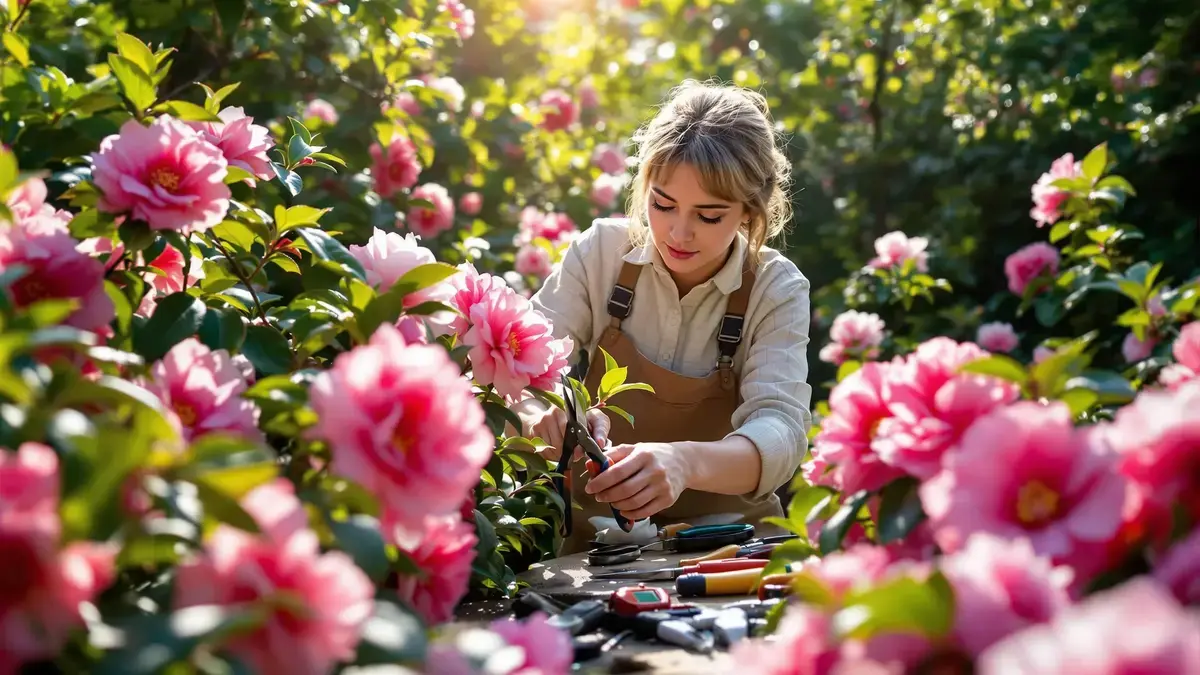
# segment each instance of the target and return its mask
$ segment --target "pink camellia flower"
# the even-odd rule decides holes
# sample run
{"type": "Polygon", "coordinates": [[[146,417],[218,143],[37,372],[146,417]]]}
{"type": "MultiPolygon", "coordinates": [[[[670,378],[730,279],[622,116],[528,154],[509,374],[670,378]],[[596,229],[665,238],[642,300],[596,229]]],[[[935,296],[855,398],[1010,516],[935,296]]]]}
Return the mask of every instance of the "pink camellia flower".
{"type": "Polygon", "coordinates": [[[567,243],[578,231],[577,227],[567,214],[557,212],[545,213],[531,206],[522,210],[518,224],[518,232],[514,239],[513,244],[518,247],[531,243],[538,238],[545,239],[555,246],[567,243]]]}
{"type": "Polygon", "coordinates": [[[416,185],[422,170],[416,147],[409,138],[395,134],[390,140],[386,150],[377,142],[372,144],[369,149],[372,160],[372,174],[375,192],[387,200],[402,190],[408,189],[416,185]]]}
{"type": "Polygon", "coordinates": [[[464,263],[458,266],[460,272],[449,279],[448,283],[454,287],[455,291],[451,304],[459,311],[460,315],[456,316],[451,326],[451,331],[461,337],[468,331],[470,324],[471,309],[477,304],[482,303],[493,294],[494,290],[507,286],[503,278],[487,273],[480,273],[469,263],[464,263]]]}
{"type": "Polygon", "coordinates": [[[310,434],[327,441],[331,449],[331,470],[359,483],[379,500],[390,535],[401,546],[415,545],[423,535],[426,517],[457,513],[464,492],[479,481],[480,472],[492,455],[494,439],[487,426],[484,412],[469,383],[441,346],[406,344],[397,329],[384,323],[371,336],[369,342],[337,356],[331,368],[319,374],[310,388],[310,402],[320,418],[310,434]]]}
{"type": "Polygon", "coordinates": [[[222,122],[189,122],[190,126],[195,129],[210,143],[220,149],[230,167],[237,167],[251,174],[252,178],[248,178],[244,181],[252,187],[256,184],[254,179],[269,180],[275,176],[267,153],[275,145],[270,132],[266,127],[254,124],[253,118],[246,116],[242,107],[226,107],[217,114],[222,122]]]}
{"type": "Polygon", "coordinates": [[[73,216],[70,212],[58,209],[46,203],[47,189],[41,178],[34,177],[24,181],[9,193],[6,203],[13,217],[13,223],[31,236],[44,236],[54,234],[68,234],[68,226],[73,216]]]}
{"type": "Polygon", "coordinates": [[[579,109],[577,104],[568,93],[560,89],[552,89],[543,93],[539,100],[539,104],[543,111],[542,128],[549,132],[567,129],[578,119],[579,109]]]}
{"type": "Polygon", "coordinates": [[[410,116],[415,116],[421,113],[421,108],[414,95],[409,91],[402,91],[393,98],[390,102],[386,101],[381,105],[381,112],[386,113],[391,109],[398,109],[403,111],[410,116]]]}
{"type": "Polygon", "coordinates": [[[167,116],[159,116],[147,127],[132,119],[121,125],[119,134],[109,136],[102,141],[98,152],[92,154],[94,185],[103,193],[96,206],[102,211],[119,214],[129,213],[134,218],[147,222],[152,229],[178,231],[185,234],[208,230],[223,220],[228,210],[231,191],[224,182],[228,164],[222,151],[185,123],[167,116]]]}
{"type": "MultiPolygon", "coordinates": [[[[386,292],[406,273],[419,266],[436,263],[436,258],[432,251],[420,245],[417,237],[411,233],[404,235],[375,228],[371,237],[366,245],[349,245],[348,250],[364,267],[367,283],[381,292],[386,292]]],[[[436,336],[446,334],[457,315],[447,311],[420,317],[409,315],[401,317],[401,330],[407,343],[425,342],[424,326],[427,321],[436,336]]],[[[457,290],[450,282],[443,281],[404,296],[403,308],[409,309],[430,301],[450,303],[457,290]]]]}
{"type": "Polygon", "coordinates": [[[1082,176],[1081,162],[1076,162],[1072,153],[1067,153],[1053,162],[1049,172],[1043,173],[1031,188],[1032,198],[1034,205],[1030,212],[1030,216],[1036,221],[1039,228],[1047,224],[1054,224],[1061,216],[1061,208],[1069,197],[1069,193],[1051,184],[1056,180],[1062,178],[1076,178],[1082,176]]]}
{"type": "Polygon", "coordinates": [[[460,112],[465,101],[465,91],[461,84],[454,78],[449,76],[435,77],[427,74],[422,78],[426,85],[435,91],[439,92],[446,99],[447,107],[454,112],[460,112]]]}
{"type": "Polygon", "coordinates": [[[1130,363],[1135,363],[1143,360],[1149,357],[1157,344],[1157,340],[1149,333],[1144,340],[1138,338],[1134,332],[1130,331],[1126,336],[1122,344],[1122,355],[1125,360],[1130,363]]]}
{"type": "Polygon", "coordinates": [[[836,347],[829,345],[820,352],[820,359],[839,364],[851,358],[865,360],[877,357],[879,353],[879,347],[884,337],[885,324],[877,314],[849,310],[839,315],[834,319],[830,332],[830,337],[836,347]]]}
{"type": "Polygon", "coordinates": [[[891,415],[883,395],[885,375],[890,364],[868,361],[861,368],[845,378],[834,387],[829,398],[830,414],[821,421],[821,430],[813,443],[812,454],[813,460],[833,467],[832,473],[826,473],[819,483],[834,487],[840,491],[849,494],[862,490],[877,490],[892,480],[905,475],[901,470],[883,463],[870,447],[881,421],[891,415]]]}
{"type": "Polygon", "coordinates": [[[544,280],[553,270],[553,263],[550,252],[546,248],[533,244],[525,244],[516,252],[514,260],[514,270],[523,275],[531,275],[544,280]]]}
{"type": "Polygon", "coordinates": [[[1072,568],[1052,565],[1048,559],[1036,555],[1029,540],[1021,538],[1008,541],[985,532],[969,535],[963,548],[941,560],[939,567],[951,584],[955,598],[955,620],[954,635],[962,647],[972,656],[976,656],[1000,639],[1027,626],[1047,622],[1071,602],[1067,589],[1074,577],[1072,568]]]}
{"type": "Polygon", "coordinates": [[[626,170],[626,154],[619,145],[612,143],[601,143],[596,146],[592,155],[592,164],[606,174],[617,175],[623,175],[626,170]]]}
{"type": "Polygon", "coordinates": [[[260,412],[256,405],[241,395],[249,388],[241,371],[225,349],[212,350],[192,336],[173,346],[162,359],[151,367],[148,380],[142,384],[160,399],[169,413],[169,417],[186,441],[190,442],[210,433],[220,432],[262,441],[263,436],[257,425],[260,412]]]}
{"type": "Polygon", "coordinates": [[[0,269],[8,269],[17,264],[25,268],[24,274],[11,283],[8,289],[9,300],[18,308],[24,308],[43,300],[78,300],[78,306],[61,322],[65,325],[101,334],[107,333],[115,312],[114,306],[104,289],[104,264],[77,249],[77,241],[64,231],[57,231],[48,227],[49,223],[46,219],[29,218],[8,227],[0,227],[0,269]]]}
{"type": "Polygon", "coordinates": [[[1060,255],[1057,248],[1044,242],[1035,242],[1020,249],[1009,256],[1004,263],[1004,267],[1008,282],[1008,288],[1014,295],[1023,296],[1027,287],[1032,283],[1040,279],[1054,277],[1057,273],[1060,261],[1060,255]]]}
{"type": "Polygon", "coordinates": [[[900,675],[918,666],[930,653],[930,643],[916,634],[888,633],[878,634],[869,641],[850,640],[839,644],[835,636],[832,616],[815,606],[797,603],[787,608],[770,642],[762,640],[741,640],[730,651],[731,663],[736,663],[740,670],[757,675],[900,675]]]}
{"type": "Polygon", "coordinates": [[[874,244],[876,255],[868,264],[872,267],[880,269],[899,268],[909,260],[913,260],[916,271],[923,272],[928,271],[927,253],[928,240],[924,237],[909,237],[901,231],[893,231],[877,239],[874,244]]]}
{"type": "Polygon", "coordinates": [[[1154,578],[1171,590],[1180,602],[1189,605],[1200,605],[1200,529],[1193,531],[1189,536],[1175,544],[1158,562],[1153,571],[1154,578]]]}
{"type": "Polygon", "coordinates": [[[1069,407],[1059,401],[1044,405],[1029,401],[1018,401],[981,417],[964,433],[958,448],[945,456],[943,471],[920,486],[920,499],[942,551],[952,553],[961,549],[971,533],[986,532],[1010,540],[1029,538],[1035,553],[1074,568],[1088,565],[1081,557],[1089,545],[1110,541],[1121,525],[1127,483],[1115,470],[1113,452],[1096,434],[1074,428],[1069,407]]]}
{"type": "Polygon", "coordinates": [[[493,289],[489,297],[471,307],[469,318],[472,325],[462,339],[463,344],[470,346],[469,356],[475,380],[482,386],[493,385],[499,394],[515,402],[534,379],[544,377],[560,356],[561,348],[555,345],[550,321],[527,300],[507,286],[493,289]]]}
{"type": "Polygon", "coordinates": [[[889,367],[885,380],[883,394],[892,415],[881,422],[871,448],[883,461],[921,479],[932,477],[940,469],[943,454],[956,443],[965,429],[987,411],[1019,398],[1020,392],[1018,385],[991,376],[958,372],[962,366],[987,356],[987,352],[974,343],[959,343],[949,338],[937,337],[923,343],[905,358],[889,367]]]}
{"type": "Polygon", "coordinates": [[[552,340],[550,344],[551,356],[549,365],[542,374],[531,377],[530,387],[543,390],[552,390],[560,384],[560,375],[569,369],[569,361],[574,345],[570,337],[565,338],[552,340]]]}
{"type": "Polygon", "coordinates": [[[1011,324],[1004,322],[993,322],[981,325],[977,331],[976,340],[977,344],[988,351],[1005,353],[1010,352],[1018,346],[1019,339],[1011,324]]]}
{"type": "Polygon", "coordinates": [[[406,223],[408,228],[424,239],[433,239],[452,227],[455,213],[454,202],[445,187],[434,183],[426,183],[414,189],[411,194],[412,199],[423,199],[432,203],[434,208],[428,208],[424,206],[411,206],[407,212],[406,223]]]}
{"type": "Polygon", "coordinates": [[[490,630],[498,634],[507,644],[521,647],[525,653],[525,659],[515,670],[519,673],[540,674],[544,675],[565,674],[570,671],[574,658],[574,653],[570,635],[564,630],[554,627],[547,623],[547,615],[539,611],[520,621],[511,618],[494,620],[489,626],[490,630]]]}
{"type": "Polygon", "coordinates": [[[1079,604],[1065,608],[1049,623],[1032,626],[999,641],[981,655],[975,664],[978,675],[1039,675],[1050,673],[1077,675],[1158,674],[1164,675],[1200,672],[1200,619],[1183,607],[1153,579],[1141,576],[1091,596],[1079,604]]]}
{"type": "Polygon", "coordinates": [[[339,114],[334,106],[326,100],[318,98],[314,98],[307,103],[303,112],[304,119],[315,118],[329,125],[336,125],[339,120],[339,114]]]}
{"type": "Polygon", "coordinates": [[[479,192],[473,191],[465,194],[460,197],[458,207],[460,211],[467,215],[476,215],[481,211],[483,200],[482,196],[479,192]]]}
{"type": "Polygon", "coordinates": [[[1033,358],[1034,363],[1040,363],[1053,356],[1056,352],[1055,350],[1045,346],[1039,345],[1034,349],[1033,358]]]}
{"type": "Polygon", "coordinates": [[[0,565],[3,569],[0,583],[0,673],[17,673],[22,663],[57,657],[73,630],[84,628],[80,608],[83,603],[93,601],[114,580],[114,548],[91,541],[74,542],[60,549],[62,528],[59,514],[60,468],[58,456],[51,448],[40,443],[25,442],[14,451],[0,448],[0,565]]]}
{"type": "MultiPolygon", "coordinates": [[[[172,246],[166,246],[156,258],[146,265],[159,270],[164,274],[147,271],[142,276],[149,288],[135,312],[136,314],[147,317],[153,314],[159,297],[183,291],[188,286],[193,285],[206,276],[203,270],[203,258],[196,256],[191,258],[189,268],[185,274],[183,254],[172,246]]],[[[121,255],[115,251],[113,255],[121,255]]]]}
{"type": "Polygon", "coordinates": [[[1151,504],[1167,509],[1180,499],[1188,511],[1200,517],[1200,421],[1195,412],[1200,404],[1200,381],[1191,381],[1172,391],[1143,391],[1129,404],[1117,410],[1112,423],[1102,428],[1107,440],[1118,453],[1118,471],[1133,483],[1134,489],[1151,504]]]}
{"type": "Polygon", "coordinates": [[[874,544],[864,538],[862,541],[848,545],[842,550],[832,552],[806,565],[805,569],[826,586],[836,602],[850,592],[868,586],[889,576],[893,560],[885,548],[874,544]]]}
{"type": "Polygon", "coordinates": [[[591,109],[599,106],[600,102],[599,95],[589,75],[580,84],[577,91],[579,102],[582,109],[591,109]]]}
{"type": "Polygon", "coordinates": [[[1159,382],[1170,389],[1178,389],[1185,383],[1193,380],[1200,376],[1200,322],[1192,322],[1184,325],[1172,346],[1172,353],[1176,362],[1165,367],[1159,374],[1159,382]]]}
{"type": "Polygon", "coordinates": [[[821,348],[818,354],[818,358],[822,361],[840,366],[843,363],[850,359],[845,346],[836,342],[830,342],[821,348]]]}
{"type": "Polygon", "coordinates": [[[454,609],[467,591],[477,540],[473,526],[463,522],[456,515],[449,517],[432,517],[428,519],[421,534],[414,544],[399,546],[421,570],[423,576],[403,575],[396,580],[397,595],[404,600],[430,625],[441,624],[453,618],[454,609]]]}
{"type": "Polygon", "coordinates": [[[612,207],[624,186],[624,176],[604,173],[597,177],[593,183],[589,197],[592,203],[597,206],[606,209],[612,207]]]}
{"type": "Polygon", "coordinates": [[[240,501],[262,532],[257,535],[220,523],[197,556],[180,564],[175,584],[175,610],[213,605],[226,606],[253,603],[267,616],[262,626],[229,636],[223,646],[246,661],[255,672],[320,674],[329,672],[338,663],[352,660],[363,628],[373,609],[374,585],[348,555],[340,551],[321,552],[318,535],[308,527],[308,514],[287,478],[276,478],[249,491],[240,501]]]}
{"type": "Polygon", "coordinates": [[[439,11],[446,11],[451,15],[450,27],[457,32],[462,40],[469,40],[475,32],[475,16],[473,10],[469,9],[459,0],[442,0],[438,7],[439,11]]]}

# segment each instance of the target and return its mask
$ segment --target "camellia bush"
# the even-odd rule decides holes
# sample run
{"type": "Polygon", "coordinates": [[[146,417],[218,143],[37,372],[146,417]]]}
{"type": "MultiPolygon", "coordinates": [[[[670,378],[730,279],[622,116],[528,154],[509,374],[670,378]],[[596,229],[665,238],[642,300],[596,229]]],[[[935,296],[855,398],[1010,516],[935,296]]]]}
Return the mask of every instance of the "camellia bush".
{"type": "Polygon", "coordinates": [[[790,588],[793,601],[773,616],[774,643],[739,647],[738,663],[762,673],[828,673],[874,667],[883,672],[1190,672],[1200,667],[1200,593],[1200,436],[1192,412],[1200,399],[1200,322],[1195,321],[1200,280],[1164,278],[1161,265],[1139,260],[1140,231],[1119,223],[1120,206],[1136,195],[1102,144],[1078,161],[1070,154],[1059,158],[1032,188],[1033,218],[1049,238],[1011,253],[1002,271],[1021,310],[1049,315],[1076,306],[1116,304],[1117,323],[1023,347],[1010,323],[998,320],[981,325],[974,342],[936,336],[911,346],[889,334],[877,310],[895,304],[922,308],[946,282],[924,274],[931,254],[924,239],[895,231],[876,242],[877,255],[855,277],[855,308],[837,317],[819,357],[839,367],[829,400],[819,404],[811,454],[796,482],[787,517],[774,521],[801,537],[778,550],[766,574],[789,562],[808,561],[790,588]]]}
{"type": "MultiPolygon", "coordinates": [[[[483,165],[517,161],[524,144],[578,130],[580,106],[571,95],[552,91],[516,116],[506,100],[482,93],[468,112],[463,89],[432,52],[454,49],[474,33],[474,12],[452,0],[443,4],[369,3],[281,10],[272,3],[228,3],[216,17],[215,41],[247,60],[195,71],[196,32],[182,31],[179,47],[134,35],[171,35],[176,17],[104,3],[9,2],[4,16],[0,152],[0,560],[0,673],[42,667],[61,672],[363,672],[380,663],[432,672],[565,672],[571,661],[571,641],[539,616],[477,628],[464,642],[443,629],[463,599],[510,598],[519,588],[515,574],[554,549],[565,507],[535,438],[523,438],[512,405],[530,395],[563,406],[555,393],[574,345],[558,338],[527,297],[579,228],[526,170],[487,185],[483,165]],[[260,78],[295,59],[343,97],[374,106],[340,108],[321,98],[275,102],[260,78]],[[273,28],[291,19],[317,44],[323,35],[339,71],[323,70],[273,28]],[[357,30],[372,36],[377,52],[343,51],[357,30]],[[513,176],[539,187],[540,198],[524,198],[513,176]],[[252,81],[208,79],[217,72],[239,71],[252,81]]],[[[575,180],[594,180],[600,195],[582,195],[583,214],[616,198],[625,156],[617,147],[588,148],[575,180]]],[[[627,386],[618,365],[586,403],[601,406],[627,386]]]]}

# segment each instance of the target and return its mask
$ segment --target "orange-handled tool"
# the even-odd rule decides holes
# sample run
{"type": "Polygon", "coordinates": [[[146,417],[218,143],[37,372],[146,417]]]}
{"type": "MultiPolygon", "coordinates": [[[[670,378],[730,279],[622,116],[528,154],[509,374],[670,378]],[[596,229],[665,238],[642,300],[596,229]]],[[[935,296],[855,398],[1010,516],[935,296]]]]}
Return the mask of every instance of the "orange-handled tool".
{"type": "MultiPolygon", "coordinates": [[[[765,565],[738,570],[707,573],[701,572],[681,575],[675,580],[676,591],[680,596],[687,597],[726,595],[747,595],[752,593],[759,583],[765,565]]],[[[786,566],[786,572],[799,571],[800,564],[786,566]]],[[[737,559],[751,562],[753,560],[737,559]]],[[[759,563],[767,563],[759,559],[759,563]]]]}
{"type": "Polygon", "coordinates": [[[706,561],[695,565],[651,570],[627,570],[591,575],[595,579],[646,579],[650,580],[659,579],[669,580],[688,574],[696,574],[719,573],[750,569],[758,574],[768,564],[768,560],[744,559],[732,559],[729,560],[706,561]]]}
{"type": "Polygon", "coordinates": [[[790,588],[792,581],[802,574],[798,571],[790,571],[786,573],[773,574],[764,576],[759,583],[758,596],[760,600],[764,600],[777,593],[782,589],[785,595],[790,588]]]}
{"type": "Polygon", "coordinates": [[[735,558],[741,547],[739,544],[731,544],[719,548],[705,555],[681,560],[681,564],[686,566],[708,561],[728,559],[735,558]]]}
{"type": "Polygon", "coordinates": [[[690,529],[693,527],[686,523],[674,523],[658,529],[658,537],[664,539],[672,538],[678,535],[679,532],[685,530],[690,529]]]}

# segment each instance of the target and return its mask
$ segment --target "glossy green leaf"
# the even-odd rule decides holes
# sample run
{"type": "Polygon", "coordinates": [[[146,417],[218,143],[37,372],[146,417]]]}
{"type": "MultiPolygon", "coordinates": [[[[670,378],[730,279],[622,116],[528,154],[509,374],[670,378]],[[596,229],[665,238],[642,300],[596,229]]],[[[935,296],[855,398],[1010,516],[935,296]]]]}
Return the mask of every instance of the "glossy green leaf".
{"type": "Polygon", "coordinates": [[[181,291],[167,296],[159,300],[151,317],[143,326],[134,329],[133,340],[134,351],[150,362],[160,359],[173,347],[180,342],[195,335],[202,325],[208,309],[201,300],[181,291]]]}
{"type": "Polygon", "coordinates": [[[999,354],[993,354],[963,365],[958,372],[988,375],[1024,386],[1028,380],[1028,376],[1023,365],[1010,357],[999,354]]]}
{"type": "Polygon", "coordinates": [[[108,61],[114,75],[120,84],[122,92],[129,101],[139,110],[145,110],[153,104],[157,97],[157,91],[154,83],[149,76],[137,65],[128,59],[116,54],[110,54],[108,61]]]}
{"type": "MultiPolygon", "coordinates": [[[[360,262],[339,242],[324,231],[314,228],[298,228],[294,231],[305,241],[312,252],[317,258],[335,263],[342,269],[357,278],[365,281],[365,272],[360,262]]],[[[414,268],[410,273],[415,272],[418,268],[414,268]]]]}
{"type": "Polygon", "coordinates": [[[268,326],[250,325],[246,329],[246,335],[241,350],[254,366],[257,371],[265,375],[274,375],[290,372],[292,363],[292,353],[287,338],[277,330],[268,326]]]}
{"type": "Polygon", "coordinates": [[[819,536],[819,548],[822,556],[840,548],[843,540],[850,528],[856,521],[859,512],[871,494],[865,490],[851,496],[823,526],[819,536]]]}
{"type": "Polygon", "coordinates": [[[919,481],[913,478],[906,477],[894,480],[882,489],[877,526],[877,536],[880,544],[887,544],[903,540],[925,517],[918,492],[919,481]]]}
{"type": "Polygon", "coordinates": [[[940,571],[936,571],[923,581],[908,575],[900,575],[862,591],[851,591],[844,601],[843,606],[833,617],[834,633],[843,639],[868,640],[875,636],[891,634],[915,634],[937,639],[948,634],[954,624],[955,600],[953,591],[949,583],[940,571]]]}
{"type": "Polygon", "coordinates": [[[336,539],[340,548],[348,553],[373,582],[380,583],[385,579],[390,569],[390,565],[384,540],[378,519],[366,515],[356,514],[344,520],[326,520],[336,539]]]}

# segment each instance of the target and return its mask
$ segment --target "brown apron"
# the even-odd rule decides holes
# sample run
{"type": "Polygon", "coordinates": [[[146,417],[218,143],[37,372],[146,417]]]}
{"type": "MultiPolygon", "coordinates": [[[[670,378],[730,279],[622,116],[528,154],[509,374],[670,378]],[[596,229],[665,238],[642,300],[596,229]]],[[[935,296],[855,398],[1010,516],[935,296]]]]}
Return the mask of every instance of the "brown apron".
{"type": "MultiPolygon", "coordinates": [[[[604,372],[603,348],[622,366],[628,369],[626,381],[648,383],[655,393],[638,390],[622,392],[615,403],[635,417],[633,427],[623,418],[613,415],[610,439],[613,445],[645,442],[716,441],[732,433],[732,416],[741,401],[737,378],[732,369],[732,358],[741,340],[746,308],[755,277],[751,264],[744,265],[741,286],[730,295],[717,340],[721,355],[715,369],[707,377],[688,377],[666,369],[641,354],[631,339],[620,329],[621,321],[629,315],[639,274],[644,266],[625,262],[607,305],[611,324],[606,327],[591,358],[585,382],[589,392],[595,393],[604,372]]],[[[694,520],[720,514],[733,514],[719,523],[746,522],[758,527],[761,517],[784,516],[778,495],[772,493],[760,498],[702,492],[687,489],[672,506],[650,518],[657,527],[694,520]]],[[[583,490],[587,482],[585,460],[576,458],[570,468],[572,501],[583,507],[573,512],[572,532],[564,539],[559,556],[588,550],[597,531],[587,519],[595,516],[612,517],[610,504],[601,504],[583,490]]]]}

